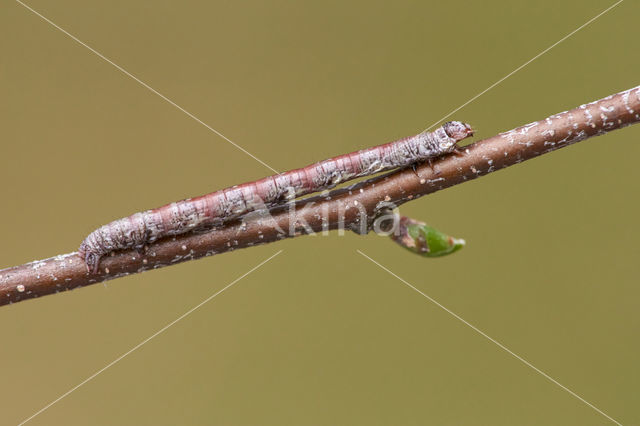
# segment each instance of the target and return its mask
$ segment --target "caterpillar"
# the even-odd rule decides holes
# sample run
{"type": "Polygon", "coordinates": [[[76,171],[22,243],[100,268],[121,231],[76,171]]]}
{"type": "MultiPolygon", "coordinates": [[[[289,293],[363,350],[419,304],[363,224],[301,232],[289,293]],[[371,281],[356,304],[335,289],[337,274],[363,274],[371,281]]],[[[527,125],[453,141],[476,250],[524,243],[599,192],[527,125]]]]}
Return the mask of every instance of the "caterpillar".
{"type": "Polygon", "coordinates": [[[164,237],[182,234],[201,228],[218,226],[255,210],[274,207],[301,196],[332,188],[342,182],[392,169],[405,167],[455,151],[459,141],[474,134],[469,124],[451,120],[432,132],[423,132],[417,135],[367,149],[338,156],[304,167],[224,189],[194,198],[185,199],[110,222],[91,232],[82,242],[78,251],[90,272],[97,273],[101,257],[117,250],[132,249],[141,250],[148,244],[164,237]]]}

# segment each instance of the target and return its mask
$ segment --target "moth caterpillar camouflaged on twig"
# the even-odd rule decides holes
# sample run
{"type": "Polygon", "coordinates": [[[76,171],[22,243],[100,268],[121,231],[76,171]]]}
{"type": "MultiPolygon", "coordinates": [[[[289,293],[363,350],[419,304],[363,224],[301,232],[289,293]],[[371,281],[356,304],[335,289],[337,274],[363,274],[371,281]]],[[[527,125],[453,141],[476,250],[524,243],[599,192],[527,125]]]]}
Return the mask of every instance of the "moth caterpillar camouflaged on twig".
{"type": "Polygon", "coordinates": [[[297,197],[332,188],[342,182],[392,169],[405,167],[455,151],[457,147],[456,143],[473,134],[472,127],[456,120],[444,124],[432,132],[425,132],[389,143],[332,158],[304,167],[228,188],[198,197],[183,200],[116,220],[97,229],[88,235],[80,246],[79,253],[86,263],[88,271],[96,273],[101,257],[114,251],[134,248],[140,250],[146,245],[164,237],[186,233],[204,227],[218,226],[256,210],[270,208],[289,201],[297,197]]]}

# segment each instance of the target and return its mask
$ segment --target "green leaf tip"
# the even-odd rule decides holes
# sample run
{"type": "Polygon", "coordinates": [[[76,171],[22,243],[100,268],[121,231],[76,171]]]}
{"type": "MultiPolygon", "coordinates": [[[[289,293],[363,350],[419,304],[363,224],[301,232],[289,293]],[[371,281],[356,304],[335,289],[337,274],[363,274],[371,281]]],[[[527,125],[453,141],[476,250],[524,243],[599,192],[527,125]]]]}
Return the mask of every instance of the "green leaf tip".
{"type": "Polygon", "coordinates": [[[401,215],[396,232],[390,235],[391,239],[412,252],[425,257],[439,257],[451,254],[461,249],[466,243],[464,239],[455,238],[445,234],[423,222],[415,220],[401,215]]]}

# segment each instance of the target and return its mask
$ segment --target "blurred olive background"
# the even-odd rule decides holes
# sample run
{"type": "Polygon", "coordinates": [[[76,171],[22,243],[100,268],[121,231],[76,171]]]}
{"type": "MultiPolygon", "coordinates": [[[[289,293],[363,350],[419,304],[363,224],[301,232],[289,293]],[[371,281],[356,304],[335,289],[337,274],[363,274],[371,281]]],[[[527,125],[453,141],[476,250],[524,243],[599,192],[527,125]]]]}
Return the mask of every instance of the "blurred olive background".
{"type": "MultiPolygon", "coordinates": [[[[283,253],[32,420],[33,425],[194,424],[249,425],[601,425],[610,421],[495,345],[356,252],[358,248],[623,424],[640,424],[638,241],[640,125],[597,138],[407,204],[401,211],[469,242],[467,247],[450,258],[422,259],[377,236],[338,235],[305,237],[240,251],[0,308],[1,342],[0,424],[16,424],[29,416],[279,250],[283,253]]],[[[419,132],[605,9],[614,1],[354,2],[57,1],[31,0],[27,4],[279,171],[419,132]]],[[[0,5],[0,146],[1,268],[72,251],[92,228],[130,213],[268,175],[271,171],[19,4],[8,0],[0,5]]],[[[478,137],[486,137],[640,84],[637,42],[639,3],[627,0],[452,116],[475,125],[478,137]]]]}

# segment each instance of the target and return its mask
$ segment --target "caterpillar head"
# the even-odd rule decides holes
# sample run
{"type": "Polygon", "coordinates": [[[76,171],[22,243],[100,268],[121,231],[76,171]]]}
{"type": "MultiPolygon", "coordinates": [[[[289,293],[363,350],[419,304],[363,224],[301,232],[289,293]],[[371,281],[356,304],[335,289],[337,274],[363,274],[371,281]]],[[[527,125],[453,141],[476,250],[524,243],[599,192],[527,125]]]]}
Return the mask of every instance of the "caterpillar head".
{"type": "Polygon", "coordinates": [[[466,123],[459,121],[448,121],[439,129],[435,132],[442,132],[438,142],[438,150],[442,153],[454,151],[457,148],[456,143],[460,142],[463,139],[473,135],[473,129],[466,123]]]}
{"type": "Polygon", "coordinates": [[[459,121],[451,121],[443,124],[443,128],[448,136],[459,141],[469,136],[473,136],[474,132],[470,125],[459,121]]]}

